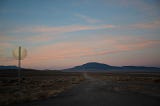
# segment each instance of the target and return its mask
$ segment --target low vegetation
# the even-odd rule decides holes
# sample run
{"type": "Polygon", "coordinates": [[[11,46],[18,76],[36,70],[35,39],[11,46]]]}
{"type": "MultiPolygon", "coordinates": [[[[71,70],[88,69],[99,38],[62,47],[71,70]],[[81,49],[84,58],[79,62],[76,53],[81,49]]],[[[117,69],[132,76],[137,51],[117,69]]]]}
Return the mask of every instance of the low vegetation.
{"type": "Polygon", "coordinates": [[[107,73],[103,72],[105,73],[87,73],[91,76],[97,79],[99,79],[105,81],[106,81],[107,85],[106,83],[105,89],[106,87],[108,90],[120,92],[119,91],[129,92],[128,91],[139,93],[146,94],[152,96],[156,96],[160,97],[160,73],[129,73],[107,73]]]}
{"type": "Polygon", "coordinates": [[[91,76],[99,79],[111,81],[122,82],[130,81],[131,82],[136,82],[151,83],[160,83],[160,73],[110,73],[102,72],[100,73],[96,72],[94,73],[89,73],[90,76],[91,74],[91,76]]]}
{"type": "Polygon", "coordinates": [[[17,77],[17,71],[15,70],[6,70],[4,71],[0,71],[0,105],[6,105],[16,103],[24,102],[42,99],[47,98],[53,96],[55,96],[60,93],[68,89],[69,89],[76,84],[78,84],[82,81],[84,80],[84,79],[81,73],[69,73],[54,71],[44,71],[28,70],[24,70],[21,75],[22,75],[22,79],[20,85],[19,87],[19,85],[17,77]]]}

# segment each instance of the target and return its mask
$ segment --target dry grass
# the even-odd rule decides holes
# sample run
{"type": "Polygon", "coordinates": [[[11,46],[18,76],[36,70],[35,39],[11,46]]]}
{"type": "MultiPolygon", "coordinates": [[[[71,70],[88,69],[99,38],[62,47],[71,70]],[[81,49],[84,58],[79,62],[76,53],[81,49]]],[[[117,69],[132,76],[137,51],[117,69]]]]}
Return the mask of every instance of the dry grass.
{"type": "Polygon", "coordinates": [[[108,82],[108,87],[106,84],[106,88],[108,88],[110,90],[119,92],[120,91],[128,92],[129,91],[145,94],[149,95],[156,96],[160,97],[160,73],[87,73],[91,76],[98,79],[108,82]]]}
{"type": "Polygon", "coordinates": [[[18,83],[17,76],[16,78],[16,73],[12,73],[12,75],[9,74],[9,72],[2,73],[1,71],[0,76],[0,105],[6,105],[14,103],[24,102],[42,99],[57,95],[58,94],[70,88],[75,84],[79,84],[80,82],[84,80],[84,79],[81,73],[72,73],[56,72],[52,71],[52,72],[45,71],[47,72],[41,71],[42,72],[34,71],[27,71],[29,72],[24,72],[22,73],[23,79],[21,82],[21,85],[19,89],[18,83]]]}
{"type": "Polygon", "coordinates": [[[95,78],[96,78],[109,81],[122,82],[129,82],[127,81],[132,82],[136,82],[151,83],[158,83],[156,84],[160,83],[160,73],[154,73],[156,74],[150,73],[108,73],[102,72],[104,73],[87,73],[90,75],[95,78]]]}

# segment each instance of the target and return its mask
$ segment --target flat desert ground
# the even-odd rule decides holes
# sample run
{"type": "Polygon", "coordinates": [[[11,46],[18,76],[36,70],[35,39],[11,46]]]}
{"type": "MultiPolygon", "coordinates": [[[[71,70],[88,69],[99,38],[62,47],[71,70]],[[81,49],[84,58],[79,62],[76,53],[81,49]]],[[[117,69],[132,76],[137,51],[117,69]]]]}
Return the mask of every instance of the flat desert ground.
{"type": "MultiPolygon", "coordinates": [[[[27,98],[21,99],[17,99],[23,101],[12,102],[14,103],[8,103],[9,106],[160,106],[160,73],[117,73],[95,72],[79,72],[75,73],[71,72],[66,73],[62,72],[57,74],[49,72],[50,73],[50,77],[49,74],[45,74],[49,77],[43,77],[45,76],[44,72],[42,76],[38,75],[33,75],[32,78],[31,82],[28,82],[28,84],[33,83],[35,84],[32,87],[28,85],[30,88],[26,88],[28,86],[26,85],[23,86],[26,86],[22,94],[22,97],[27,95],[28,100],[24,100],[27,98]],[[37,87],[34,86],[36,84],[35,79],[37,76],[39,80],[43,80],[39,82],[37,81],[37,87]],[[31,89],[30,90],[30,95],[24,94],[28,92],[26,89],[31,89]],[[43,82],[46,81],[46,83],[43,82]]],[[[10,96],[3,93],[5,95],[0,98],[9,98],[5,96],[10,96]]],[[[4,76],[1,76],[1,79],[4,78],[4,76]]],[[[11,100],[15,97],[13,96],[14,97],[10,98],[11,100]]],[[[28,75],[28,78],[32,76],[28,75]]],[[[23,75],[27,76],[27,74],[23,75]]]]}

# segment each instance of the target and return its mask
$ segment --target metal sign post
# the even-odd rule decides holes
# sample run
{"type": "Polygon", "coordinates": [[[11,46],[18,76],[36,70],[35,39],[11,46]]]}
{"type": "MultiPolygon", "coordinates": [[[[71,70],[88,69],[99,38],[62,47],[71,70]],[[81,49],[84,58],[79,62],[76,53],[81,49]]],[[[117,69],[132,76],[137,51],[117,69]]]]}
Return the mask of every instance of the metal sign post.
{"type": "Polygon", "coordinates": [[[21,46],[19,46],[19,48],[18,53],[19,51],[18,56],[18,78],[19,82],[18,80],[19,84],[19,88],[20,87],[21,79],[21,46]]]}
{"type": "Polygon", "coordinates": [[[26,49],[21,47],[20,45],[19,47],[15,49],[12,51],[13,55],[18,61],[18,83],[20,89],[21,81],[21,60],[25,58],[27,55],[27,50],[26,49]]]}

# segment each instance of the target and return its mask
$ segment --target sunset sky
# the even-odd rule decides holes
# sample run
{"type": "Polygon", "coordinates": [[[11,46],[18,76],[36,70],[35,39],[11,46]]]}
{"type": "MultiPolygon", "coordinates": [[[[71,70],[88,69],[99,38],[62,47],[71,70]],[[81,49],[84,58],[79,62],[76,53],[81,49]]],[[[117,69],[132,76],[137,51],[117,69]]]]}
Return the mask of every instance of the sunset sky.
{"type": "Polygon", "coordinates": [[[20,45],[21,46],[26,48],[28,52],[27,56],[22,62],[22,66],[27,68],[46,69],[61,69],[68,68],[72,67],[76,65],[80,65],[89,62],[98,62],[118,66],[130,65],[145,66],[153,66],[160,67],[160,0],[0,0],[0,65],[17,65],[17,61],[13,58],[12,54],[12,50],[20,45]]]}

